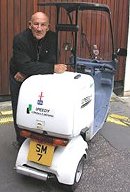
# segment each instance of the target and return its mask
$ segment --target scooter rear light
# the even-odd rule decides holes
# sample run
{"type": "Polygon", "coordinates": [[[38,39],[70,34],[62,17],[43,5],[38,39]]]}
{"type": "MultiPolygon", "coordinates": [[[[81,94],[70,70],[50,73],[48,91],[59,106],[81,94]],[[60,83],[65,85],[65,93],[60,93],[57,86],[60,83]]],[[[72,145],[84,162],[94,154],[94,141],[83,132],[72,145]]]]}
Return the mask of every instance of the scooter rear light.
{"type": "Polygon", "coordinates": [[[43,143],[47,143],[55,146],[66,146],[68,144],[69,140],[67,139],[60,138],[48,136],[46,135],[42,135],[35,133],[34,133],[30,131],[25,130],[21,130],[20,133],[21,136],[26,138],[30,138],[42,143],[43,141],[43,143]]]}
{"type": "Polygon", "coordinates": [[[30,138],[31,136],[31,132],[29,131],[24,130],[20,131],[20,136],[27,138],[30,138]]]}
{"type": "Polygon", "coordinates": [[[57,138],[53,138],[53,145],[56,146],[66,146],[68,144],[68,140],[57,138]]]}

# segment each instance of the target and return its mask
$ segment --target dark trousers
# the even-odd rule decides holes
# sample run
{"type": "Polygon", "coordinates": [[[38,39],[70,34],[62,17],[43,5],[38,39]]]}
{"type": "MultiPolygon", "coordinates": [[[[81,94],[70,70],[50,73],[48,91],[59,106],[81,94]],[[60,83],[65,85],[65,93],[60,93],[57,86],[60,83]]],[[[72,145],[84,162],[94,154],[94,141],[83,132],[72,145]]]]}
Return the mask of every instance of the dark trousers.
{"type": "Polygon", "coordinates": [[[11,76],[10,77],[10,91],[11,95],[12,109],[13,113],[14,125],[16,136],[17,141],[21,144],[22,144],[22,142],[26,139],[22,137],[20,135],[20,130],[16,122],[17,107],[18,99],[18,98],[20,87],[22,83],[17,81],[11,76]]]}

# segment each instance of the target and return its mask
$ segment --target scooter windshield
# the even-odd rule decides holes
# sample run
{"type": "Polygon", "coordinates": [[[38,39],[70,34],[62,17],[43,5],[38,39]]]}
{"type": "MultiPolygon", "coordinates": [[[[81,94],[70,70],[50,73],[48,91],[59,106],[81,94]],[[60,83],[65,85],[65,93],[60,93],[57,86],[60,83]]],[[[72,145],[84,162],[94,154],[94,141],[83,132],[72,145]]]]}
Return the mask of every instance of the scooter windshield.
{"type": "MultiPolygon", "coordinates": [[[[77,35],[77,44],[76,41],[75,32],[71,31],[60,31],[59,34],[59,42],[60,58],[61,62],[63,62],[68,63],[69,61],[70,56],[73,55],[82,58],[93,60],[102,60],[111,61],[112,59],[113,51],[112,38],[110,24],[109,18],[107,13],[106,12],[91,10],[87,10],[85,11],[79,12],[78,18],[77,35]]],[[[73,23],[76,21],[70,21],[73,23]]],[[[74,20],[73,15],[72,18],[74,20]]]]}
{"type": "Polygon", "coordinates": [[[91,11],[87,10],[86,12],[82,12],[80,18],[80,31],[78,41],[78,53],[80,56],[80,57],[93,59],[104,60],[112,60],[112,52],[113,50],[112,45],[112,41],[110,28],[109,24],[110,25],[107,14],[103,12],[91,11]]]}
{"type": "Polygon", "coordinates": [[[58,48],[58,59],[60,62],[69,63],[69,58],[73,55],[76,59],[76,57],[93,60],[101,60],[112,61],[114,49],[113,44],[112,29],[110,16],[110,12],[108,6],[100,4],[92,3],[44,3],[46,4],[41,4],[45,9],[49,9],[45,6],[52,6],[51,10],[56,13],[55,18],[51,18],[51,22],[54,27],[54,23],[56,23],[55,29],[57,33],[58,41],[57,40],[58,48]]]}

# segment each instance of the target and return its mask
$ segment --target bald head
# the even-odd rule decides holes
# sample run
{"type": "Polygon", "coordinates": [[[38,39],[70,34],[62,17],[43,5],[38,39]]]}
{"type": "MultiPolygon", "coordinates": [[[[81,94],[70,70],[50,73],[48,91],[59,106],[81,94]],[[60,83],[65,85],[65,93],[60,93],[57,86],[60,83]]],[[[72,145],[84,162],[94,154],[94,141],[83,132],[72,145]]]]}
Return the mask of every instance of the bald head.
{"type": "Polygon", "coordinates": [[[32,31],[33,36],[37,39],[39,39],[43,38],[46,34],[46,33],[49,29],[49,19],[48,17],[45,13],[41,12],[37,12],[33,14],[30,21],[29,22],[29,27],[32,31]]]}
{"type": "Polygon", "coordinates": [[[31,17],[31,21],[34,22],[36,18],[39,18],[45,20],[49,23],[49,18],[48,17],[45,13],[41,12],[38,12],[34,13],[31,17]]]}

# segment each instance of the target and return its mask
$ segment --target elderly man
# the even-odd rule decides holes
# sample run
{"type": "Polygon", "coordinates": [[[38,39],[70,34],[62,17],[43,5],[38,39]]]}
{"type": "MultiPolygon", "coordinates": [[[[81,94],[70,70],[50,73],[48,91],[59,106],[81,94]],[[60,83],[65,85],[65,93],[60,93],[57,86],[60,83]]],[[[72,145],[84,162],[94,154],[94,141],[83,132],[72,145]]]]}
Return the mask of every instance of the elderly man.
{"type": "Polygon", "coordinates": [[[67,68],[65,64],[56,64],[56,34],[53,32],[49,30],[49,19],[47,15],[45,13],[41,12],[37,12],[33,14],[29,23],[28,29],[27,29],[14,37],[13,46],[13,53],[12,57],[10,61],[10,88],[12,104],[14,123],[15,130],[18,143],[19,143],[20,146],[24,140],[25,139],[21,137],[19,133],[19,129],[16,123],[16,117],[17,105],[19,90],[22,83],[25,79],[32,75],[40,74],[44,74],[61,73],[67,70],[67,68]]]}

